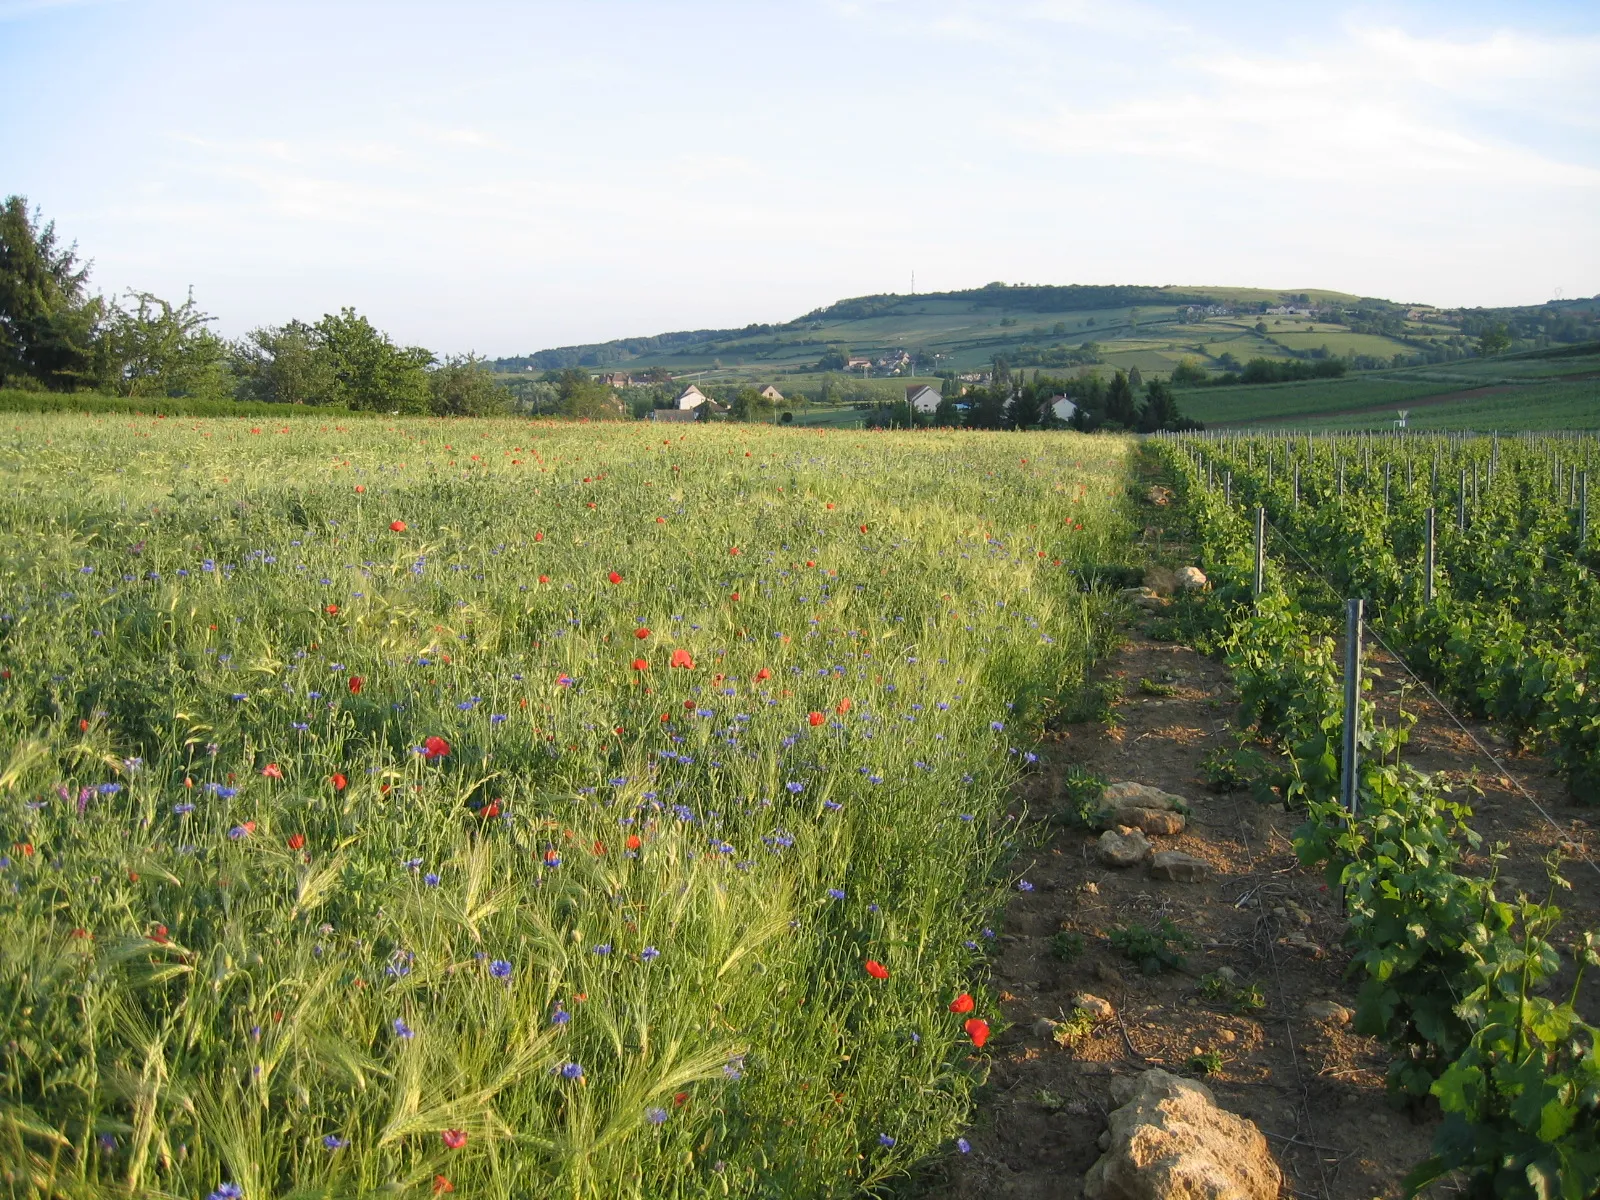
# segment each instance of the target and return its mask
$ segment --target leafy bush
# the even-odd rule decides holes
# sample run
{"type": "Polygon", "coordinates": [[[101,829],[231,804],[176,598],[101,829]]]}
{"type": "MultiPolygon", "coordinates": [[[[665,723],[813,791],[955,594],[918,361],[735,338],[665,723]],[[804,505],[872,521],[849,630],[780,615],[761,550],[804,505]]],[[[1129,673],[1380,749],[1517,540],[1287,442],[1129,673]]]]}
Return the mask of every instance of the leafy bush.
{"type": "Polygon", "coordinates": [[[1178,951],[1194,948],[1195,942],[1192,935],[1177,928],[1169,918],[1162,918],[1155,926],[1148,926],[1138,923],[1116,927],[1109,934],[1110,943],[1128,960],[1138,965],[1145,975],[1155,975],[1166,969],[1180,969],[1186,964],[1186,956],[1178,951]]]}

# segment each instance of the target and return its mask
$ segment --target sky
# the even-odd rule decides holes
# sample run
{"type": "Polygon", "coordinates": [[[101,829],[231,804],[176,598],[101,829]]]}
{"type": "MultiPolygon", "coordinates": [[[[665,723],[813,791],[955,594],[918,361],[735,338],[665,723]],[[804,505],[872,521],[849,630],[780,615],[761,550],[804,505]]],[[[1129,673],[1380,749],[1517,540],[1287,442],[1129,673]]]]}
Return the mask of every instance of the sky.
{"type": "Polygon", "coordinates": [[[562,3],[108,0],[0,0],[0,193],[21,193],[92,261],[95,289],[194,297],[224,335],[353,306],[402,343],[494,356],[631,335],[787,320],[846,296],[1013,283],[1120,283],[1319,288],[1448,306],[1524,304],[1600,294],[1600,4],[1583,2],[1316,4],[1055,0],[581,0],[562,3]]]}

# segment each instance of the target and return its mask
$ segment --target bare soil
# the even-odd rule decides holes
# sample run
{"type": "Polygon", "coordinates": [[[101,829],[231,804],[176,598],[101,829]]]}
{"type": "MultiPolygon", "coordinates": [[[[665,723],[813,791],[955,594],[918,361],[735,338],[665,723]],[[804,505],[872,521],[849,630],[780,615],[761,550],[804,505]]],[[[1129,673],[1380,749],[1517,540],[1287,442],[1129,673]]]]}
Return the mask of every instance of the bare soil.
{"type": "MultiPolygon", "coordinates": [[[[1207,792],[1199,765],[1208,751],[1235,744],[1236,700],[1225,669],[1185,647],[1150,640],[1136,621],[1124,646],[1101,665],[1104,676],[1122,685],[1114,724],[1072,726],[1041,746],[1039,769],[1019,790],[1018,809],[1035,841],[1017,865],[1034,890],[1018,893],[1007,911],[991,973],[1002,1011],[987,1052],[990,1069],[965,1155],[952,1154],[914,1188],[925,1197],[1036,1200],[1080,1197],[1083,1174],[1098,1156],[1112,1077],[1156,1066],[1205,1080],[1221,1105],[1256,1122],[1285,1172],[1285,1195],[1351,1200],[1402,1196],[1402,1176],[1428,1154],[1437,1116],[1431,1104],[1410,1111],[1390,1106],[1382,1082],[1388,1058],[1382,1044],[1306,1014],[1309,1001],[1332,1001],[1354,1009],[1356,984],[1346,978],[1341,909],[1319,874],[1300,868],[1289,840],[1303,817],[1240,795],[1207,792]],[[1143,866],[1118,871],[1098,864],[1094,833],[1053,822],[1068,765],[1081,764],[1112,780],[1137,780],[1183,796],[1193,811],[1181,835],[1150,837],[1157,850],[1178,849],[1207,860],[1216,870],[1205,883],[1155,882],[1143,866]],[[1146,976],[1107,941],[1113,928],[1164,918],[1195,939],[1183,968],[1146,976]],[[1118,1015],[1064,1047],[1041,1021],[1067,1018],[1080,992],[1110,1000],[1118,1015]],[[1259,1010],[1206,1000],[1201,981],[1226,966],[1265,1003],[1259,1010]],[[1065,961],[1052,950],[1057,933],[1081,934],[1082,953],[1065,961]],[[1193,1059],[1208,1051],[1220,1055],[1220,1069],[1205,1071],[1193,1059]]],[[[1381,706],[1392,721],[1400,705],[1419,716],[1407,758],[1422,770],[1443,771],[1470,798],[1484,839],[1510,843],[1502,874],[1541,897],[1546,889],[1543,856],[1556,847],[1597,858],[1596,811],[1572,806],[1542,760],[1520,754],[1482,726],[1469,722],[1470,736],[1422,695],[1401,689],[1399,665],[1379,654],[1381,706]],[[1497,766],[1478,750],[1474,735],[1501,760],[1497,766]],[[1541,817],[1511,776],[1551,815],[1541,817]]],[[[1569,916],[1567,931],[1600,927],[1600,872],[1582,861],[1564,868],[1575,889],[1559,899],[1569,916]]],[[[1598,993],[1585,1001],[1589,1019],[1600,1018],[1598,993]]]]}

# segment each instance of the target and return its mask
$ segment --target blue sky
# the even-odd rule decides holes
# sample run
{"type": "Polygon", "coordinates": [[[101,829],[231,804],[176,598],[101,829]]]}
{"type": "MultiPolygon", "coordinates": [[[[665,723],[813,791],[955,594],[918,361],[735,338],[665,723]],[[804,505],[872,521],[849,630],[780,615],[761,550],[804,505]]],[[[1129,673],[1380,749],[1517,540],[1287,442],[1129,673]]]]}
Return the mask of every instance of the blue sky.
{"type": "Polygon", "coordinates": [[[0,0],[0,190],[25,194],[95,261],[94,285],[109,292],[135,286],[180,299],[189,284],[224,334],[353,305],[398,338],[444,352],[514,353],[574,341],[789,318],[843,296],[886,291],[937,290],[992,281],[1309,286],[1441,304],[1527,303],[1600,293],[1600,9],[1592,3],[1317,5],[1006,0],[583,3],[274,3],[0,0]]]}

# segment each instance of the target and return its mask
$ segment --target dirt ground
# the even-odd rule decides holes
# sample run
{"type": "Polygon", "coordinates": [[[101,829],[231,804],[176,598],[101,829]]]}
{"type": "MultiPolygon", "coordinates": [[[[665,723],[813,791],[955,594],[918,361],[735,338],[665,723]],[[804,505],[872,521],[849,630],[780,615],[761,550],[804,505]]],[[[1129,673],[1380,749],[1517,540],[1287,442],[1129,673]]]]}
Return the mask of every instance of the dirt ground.
{"type": "MultiPolygon", "coordinates": [[[[1041,747],[1040,771],[1026,780],[1018,799],[1034,841],[1016,866],[1034,890],[1019,893],[1008,908],[992,972],[1007,1024],[990,1043],[990,1069],[965,1155],[952,1155],[912,1190],[936,1198],[1002,1197],[1014,1200],[1079,1197],[1083,1175],[1099,1154],[1112,1077],[1155,1066],[1205,1080],[1221,1105],[1257,1122],[1285,1173],[1285,1195],[1351,1200],[1401,1196],[1401,1177],[1428,1153],[1437,1117],[1432,1108],[1396,1110],[1385,1099],[1383,1045],[1306,1012],[1308,1002],[1331,1001],[1354,1009],[1356,986],[1345,978],[1341,909],[1319,875],[1299,867],[1289,841],[1302,816],[1259,804],[1248,795],[1207,792],[1199,765],[1209,750],[1234,744],[1235,696],[1224,668],[1186,648],[1148,639],[1142,620],[1129,625],[1127,643],[1101,667],[1122,688],[1114,723],[1073,726],[1041,747]],[[1150,836],[1156,850],[1177,849],[1204,859],[1216,869],[1207,882],[1155,882],[1143,866],[1117,871],[1096,861],[1095,833],[1050,822],[1069,764],[1081,764],[1110,779],[1144,782],[1183,797],[1193,812],[1179,836],[1150,836]],[[1164,919],[1194,939],[1182,968],[1147,976],[1107,941],[1112,928],[1164,919]],[[1043,1020],[1063,1021],[1081,992],[1109,1000],[1117,1015],[1063,1046],[1043,1020]],[[1261,1008],[1205,994],[1203,981],[1225,968],[1261,1008]]],[[[1416,691],[1401,697],[1399,665],[1379,655],[1381,707],[1392,717],[1399,702],[1419,717],[1407,758],[1422,770],[1448,772],[1463,790],[1476,783],[1474,825],[1487,839],[1511,843],[1503,875],[1542,897],[1546,888],[1542,857],[1558,844],[1600,858],[1596,810],[1572,807],[1542,761],[1516,753],[1482,726],[1468,726],[1554,819],[1552,826],[1448,717],[1416,691]]],[[[1600,926],[1600,872],[1576,860],[1564,868],[1575,889],[1560,900],[1569,917],[1564,933],[1600,926]]],[[[1587,1001],[1589,1019],[1600,1017],[1600,988],[1587,1001]]]]}

